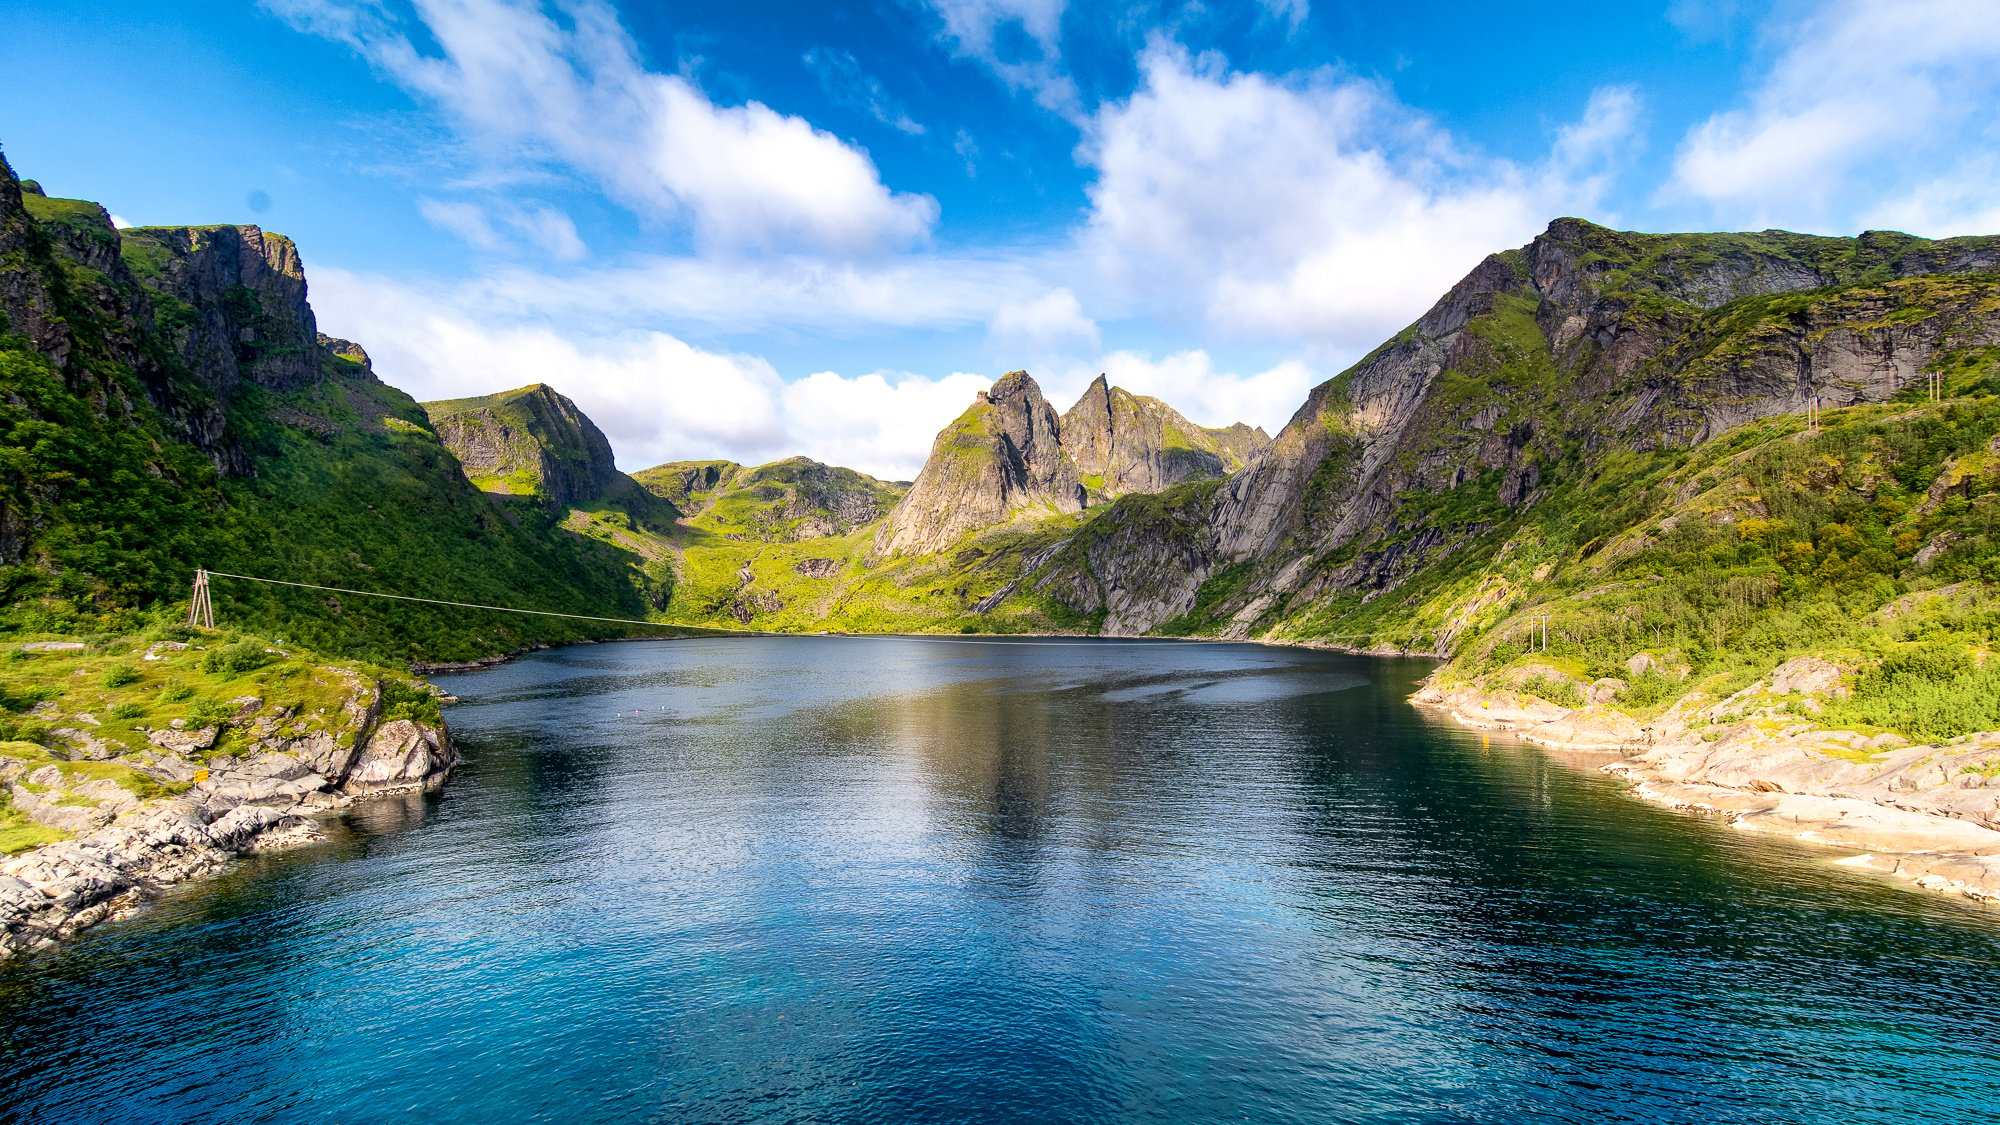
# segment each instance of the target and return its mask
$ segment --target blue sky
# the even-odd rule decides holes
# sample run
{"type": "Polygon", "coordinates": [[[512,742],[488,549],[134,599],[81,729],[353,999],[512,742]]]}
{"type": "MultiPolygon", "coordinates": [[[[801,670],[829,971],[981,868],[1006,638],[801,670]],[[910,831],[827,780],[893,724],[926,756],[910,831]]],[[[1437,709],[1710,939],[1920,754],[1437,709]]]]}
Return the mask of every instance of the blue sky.
{"type": "Polygon", "coordinates": [[[1205,422],[1280,426],[1311,388],[1414,318],[1485,253],[1522,243],[1563,213],[1635,229],[1903,229],[1935,236],[2000,229],[2000,0],[1671,0],[1623,3],[1089,3],[1060,0],[877,0],[860,3],[610,3],[605,0],[176,0],[175,4],[0,2],[0,60],[10,77],[0,139],[16,168],[54,193],[99,199],[126,223],[256,222],[299,241],[324,329],[363,342],[385,378],[427,399],[549,381],[603,425],[627,467],[713,455],[756,461],[800,452],[890,476],[913,475],[935,431],[1001,371],[1028,367],[1061,408],[1100,370],[1205,422]]]}

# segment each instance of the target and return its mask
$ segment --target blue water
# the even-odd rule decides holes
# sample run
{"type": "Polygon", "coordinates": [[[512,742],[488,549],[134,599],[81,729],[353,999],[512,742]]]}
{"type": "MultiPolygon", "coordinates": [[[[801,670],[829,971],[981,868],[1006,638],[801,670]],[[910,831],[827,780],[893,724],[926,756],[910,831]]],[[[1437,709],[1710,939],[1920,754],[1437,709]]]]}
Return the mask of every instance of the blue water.
{"type": "Polygon", "coordinates": [[[1636,802],[1586,766],[1442,725],[1403,702],[1423,665],[1249,646],[802,638],[608,645],[562,650],[442,681],[465,700],[448,711],[468,761],[442,796],[364,806],[324,846],[254,860],[50,956],[0,966],[0,1120],[32,1122],[1830,1122],[1990,1120],[2000,1102],[2000,1040],[1988,1007],[2000,990],[2000,914],[1829,867],[1826,854],[1636,802]]]}

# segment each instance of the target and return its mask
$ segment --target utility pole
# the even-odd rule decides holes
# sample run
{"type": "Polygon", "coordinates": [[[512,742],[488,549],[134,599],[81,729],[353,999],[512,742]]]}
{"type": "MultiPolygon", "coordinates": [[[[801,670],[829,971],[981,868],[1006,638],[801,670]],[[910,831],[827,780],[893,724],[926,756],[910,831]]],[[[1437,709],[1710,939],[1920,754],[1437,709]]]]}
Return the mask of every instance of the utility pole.
{"type": "Polygon", "coordinates": [[[188,624],[190,628],[214,629],[213,613],[208,572],[203,569],[198,569],[194,580],[188,624]]]}

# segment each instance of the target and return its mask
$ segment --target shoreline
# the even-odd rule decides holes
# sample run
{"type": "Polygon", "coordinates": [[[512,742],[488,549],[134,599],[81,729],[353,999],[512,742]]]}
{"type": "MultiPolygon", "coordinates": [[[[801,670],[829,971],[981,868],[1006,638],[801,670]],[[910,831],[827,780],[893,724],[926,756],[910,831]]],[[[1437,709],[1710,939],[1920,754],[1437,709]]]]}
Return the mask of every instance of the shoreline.
{"type": "Polygon", "coordinates": [[[1011,633],[944,633],[823,631],[793,632],[724,631],[713,627],[680,625],[673,628],[710,630],[706,632],[674,635],[591,638],[562,642],[540,642],[509,651],[456,662],[412,662],[407,666],[413,675],[426,676],[437,673],[471,672],[496,667],[533,653],[577,646],[617,643],[701,640],[804,639],[831,638],[854,639],[904,639],[980,643],[1001,642],[1017,639],[1025,642],[1059,640],[1146,644],[1238,644],[1441,662],[1450,658],[1440,653],[1378,647],[1368,648],[1327,642],[1244,637],[1168,636],[1033,632],[1011,633]]]}
{"type": "Polygon", "coordinates": [[[264,707],[262,700],[248,699],[234,721],[248,743],[229,753],[214,753],[222,728],[157,730],[144,750],[115,754],[109,745],[89,746],[78,756],[11,764],[3,776],[13,805],[35,822],[69,835],[0,859],[0,959],[50,949],[96,924],[133,915],[170,887],[219,873],[244,855],[305,845],[327,839],[318,821],[368,799],[433,792],[444,785],[459,758],[444,724],[383,716],[381,683],[341,669],[326,669],[341,678],[344,695],[337,707],[302,717],[291,706],[264,707]],[[167,795],[141,796],[105,780],[77,781],[68,771],[76,764],[97,765],[119,762],[167,787],[167,795]]]}
{"type": "Polygon", "coordinates": [[[1728,708],[1738,697],[1715,703],[1690,696],[1646,723],[1600,705],[1569,709],[1509,690],[1462,685],[1449,688],[1427,681],[1410,700],[1469,729],[1504,733],[1545,749],[1616,756],[1596,769],[1627,781],[1629,795],[1650,803],[1722,817],[1737,830],[1784,836],[1841,853],[1831,864],[1886,874],[1923,890],[1957,895],[1988,906],[2000,905],[2000,770],[2000,732],[1983,732],[1935,745],[1911,745],[1901,738],[1823,729],[1800,717],[1769,713],[1746,717],[1728,708]],[[1696,729],[1701,719],[1737,719],[1720,728],[1696,729]]]}

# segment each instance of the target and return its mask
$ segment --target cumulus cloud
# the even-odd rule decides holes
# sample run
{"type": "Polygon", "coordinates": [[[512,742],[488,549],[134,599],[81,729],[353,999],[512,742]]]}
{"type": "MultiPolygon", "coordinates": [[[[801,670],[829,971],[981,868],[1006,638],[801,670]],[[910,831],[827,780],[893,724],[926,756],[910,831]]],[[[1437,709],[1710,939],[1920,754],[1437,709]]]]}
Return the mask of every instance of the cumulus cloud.
{"type": "Polygon", "coordinates": [[[1205,426],[1220,427],[1240,422],[1261,427],[1274,436],[1303,402],[1311,387],[1326,377],[1302,360],[1290,358],[1262,371],[1244,373],[1221,369],[1205,349],[1191,349],[1175,352],[1157,360],[1144,351],[1122,349],[1100,356],[1093,363],[1071,366],[1043,380],[1045,392],[1060,409],[1066,408],[1100,372],[1112,385],[1163,400],[1192,421],[1205,426]]]}
{"type": "Polygon", "coordinates": [[[938,216],[931,197],[893,192],[883,184],[869,156],[801,118],[778,113],[759,102],[720,107],[686,77],[645,70],[615,11],[603,0],[572,0],[563,4],[561,24],[536,0],[415,0],[414,11],[437,54],[425,53],[407,28],[374,0],[264,0],[266,6],[301,28],[348,44],[399,85],[435,104],[497,161],[528,160],[563,165],[593,179],[610,195],[645,214],[685,216],[700,244],[718,250],[801,245],[832,254],[872,251],[926,239],[938,216]]]}
{"type": "Polygon", "coordinates": [[[1635,127],[1639,103],[1629,88],[1599,90],[1579,121],[1560,132],[1549,157],[1537,168],[1469,153],[1447,132],[1403,105],[1382,84],[1325,71],[1287,78],[1229,71],[1218,55],[1194,56],[1177,44],[1157,40],[1140,56],[1141,84],[1127,101],[1105,106],[1091,122],[1078,154],[1098,171],[1083,245],[1108,285],[1147,307],[1196,314],[1215,330],[1244,335],[1279,335],[1348,350],[1370,346],[1412,319],[1489,252],[1524,243],[1557,214],[1593,211],[1605,184],[1604,167],[1635,127]]]}
{"type": "Polygon", "coordinates": [[[1100,345],[1099,326],[1083,312],[1075,294],[1069,288],[1057,288],[1031,300],[1008,302],[1000,307],[989,326],[989,341],[1000,350],[1017,350],[1026,355],[1040,357],[1063,353],[1078,348],[1094,350],[1100,345]]]}
{"type": "Polygon", "coordinates": [[[850,378],[826,370],[786,384],[780,399],[784,415],[792,424],[802,453],[824,462],[858,468],[884,479],[909,480],[920,470],[936,433],[973,403],[974,395],[990,386],[992,377],[958,372],[937,379],[909,373],[872,373],[850,378]]]}
{"type": "MultiPolygon", "coordinates": [[[[1711,116],[1690,130],[1676,158],[1673,180],[1661,191],[1661,201],[1694,200],[1743,225],[1842,223],[1881,195],[1904,195],[1913,213],[1928,214],[1924,200],[1966,192],[1963,172],[1933,182],[1918,170],[1952,163],[1967,149],[1987,157],[2000,151],[1989,108],[2000,93],[2000,14],[1989,0],[1839,0],[1774,31],[1775,60],[1741,105],[1711,116]]],[[[1949,210],[1960,217],[1988,214],[2000,194],[1990,190],[1949,210]]]]}
{"type": "Polygon", "coordinates": [[[603,327],[596,330],[511,318],[465,303],[460,293],[393,282],[323,267],[313,277],[313,301],[326,331],[362,340],[383,379],[423,400],[481,395],[543,381],[572,398],[604,431],[628,471],[671,460],[719,457],[754,463],[800,454],[893,479],[909,479],[920,469],[934,434],[966,407],[991,378],[959,372],[936,378],[890,371],[847,376],[825,370],[788,383],[763,357],[700,349],[667,332],[603,327]]]}
{"type": "Polygon", "coordinates": [[[1074,119],[1081,117],[1081,102],[1077,87],[1062,65],[1061,24],[1067,0],[926,0],[943,22],[943,37],[959,56],[982,62],[1011,89],[1027,92],[1044,108],[1074,119]]]}

